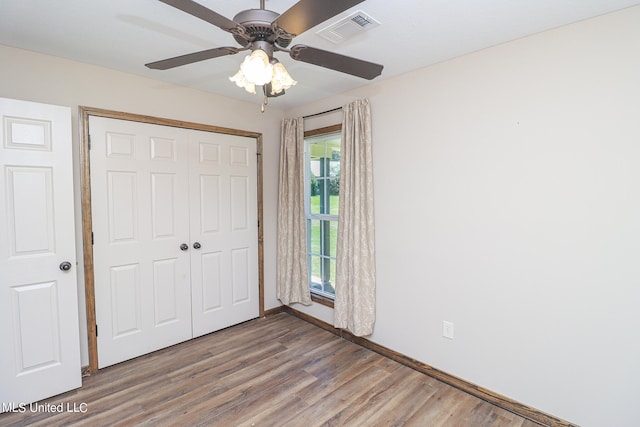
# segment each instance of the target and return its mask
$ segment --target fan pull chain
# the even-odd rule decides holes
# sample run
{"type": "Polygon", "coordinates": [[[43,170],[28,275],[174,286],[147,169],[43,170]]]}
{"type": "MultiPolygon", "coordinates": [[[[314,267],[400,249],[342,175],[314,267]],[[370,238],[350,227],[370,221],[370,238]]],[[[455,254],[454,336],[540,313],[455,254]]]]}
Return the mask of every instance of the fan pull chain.
{"type": "Polygon", "coordinates": [[[263,91],[264,95],[263,98],[263,102],[261,106],[261,113],[263,113],[265,112],[265,108],[268,103],[268,98],[266,88],[266,86],[263,86],[263,91]]]}

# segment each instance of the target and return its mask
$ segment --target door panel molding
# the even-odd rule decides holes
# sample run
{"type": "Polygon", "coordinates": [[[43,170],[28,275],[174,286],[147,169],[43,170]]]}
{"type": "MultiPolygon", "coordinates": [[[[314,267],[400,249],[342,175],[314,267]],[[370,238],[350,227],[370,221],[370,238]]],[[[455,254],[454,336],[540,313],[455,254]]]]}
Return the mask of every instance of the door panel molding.
{"type": "MultiPolygon", "coordinates": [[[[262,170],[262,133],[255,132],[150,116],[96,108],[84,106],[79,106],[81,141],[80,147],[81,167],[81,184],[82,226],[84,261],[84,272],[89,362],[89,366],[84,368],[83,373],[87,375],[97,372],[98,366],[94,273],[94,264],[92,227],[91,190],[89,120],[91,116],[123,120],[195,130],[230,135],[247,137],[256,139],[257,163],[257,179],[258,255],[258,282],[259,316],[264,318],[264,263],[263,240],[263,193],[262,170]]],[[[171,156],[171,148],[163,141],[158,141],[157,154],[161,157],[171,156]]],[[[201,153],[208,158],[214,154],[209,149],[201,153]]],[[[115,151],[126,149],[123,145],[117,147],[113,147],[115,151]]],[[[243,156],[236,156],[235,159],[241,160],[243,156]]]]}

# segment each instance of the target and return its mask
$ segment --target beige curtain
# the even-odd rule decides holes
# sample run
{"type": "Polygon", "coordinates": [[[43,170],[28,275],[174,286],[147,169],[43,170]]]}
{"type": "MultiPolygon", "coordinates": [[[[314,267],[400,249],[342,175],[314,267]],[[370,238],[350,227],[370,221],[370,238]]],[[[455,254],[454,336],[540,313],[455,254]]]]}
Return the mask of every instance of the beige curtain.
{"type": "Polygon", "coordinates": [[[365,99],[356,101],[343,107],[339,209],[336,276],[336,291],[334,305],[334,327],[347,329],[357,336],[371,335],[375,320],[375,276],[374,207],[371,138],[371,117],[369,101],[365,99]]]}
{"type": "Polygon", "coordinates": [[[281,127],[280,166],[279,179],[277,256],[277,296],[286,306],[293,303],[312,304],[308,282],[308,270],[306,248],[306,222],[304,208],[304,134],[302,117],[292,119],[283,119],[281,127]]]}

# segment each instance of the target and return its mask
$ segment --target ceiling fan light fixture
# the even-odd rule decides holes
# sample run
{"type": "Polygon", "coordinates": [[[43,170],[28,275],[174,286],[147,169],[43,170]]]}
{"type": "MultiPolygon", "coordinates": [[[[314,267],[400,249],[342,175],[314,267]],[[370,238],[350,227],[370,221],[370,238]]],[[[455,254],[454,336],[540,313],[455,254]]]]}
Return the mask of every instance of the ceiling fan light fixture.
{"type": "Polygon", "coordinates": [[[260,85],[264,86],[269,85],[268,89],[271,95],[276,95],[298,83],[293,80],[284,66],[276,58],[270,58],[268,53],[257,47],[250,55],[246,56],[240,67],[239,71],[233,76],[228,78],[238,86],[244,88],[248,93],[256,94],[255,86],[260,85]]]}
{"type": "Polygon", "coordinates": [[[297,84],[297,81],[293,80],[282,63],[276,61],[273,65],[273,76],[271,82],[271,94],[275,95],[283,91],[288,89],[297,84]]]}
{"type": "Polygon", "coordinates": [[[249,81],[243,73],[241,68],[233,77],[229,77],[230,81],[234,82],[237,86],[243,88],[248,92],[252,94],[256,94],[255,84],[249,81]]]}

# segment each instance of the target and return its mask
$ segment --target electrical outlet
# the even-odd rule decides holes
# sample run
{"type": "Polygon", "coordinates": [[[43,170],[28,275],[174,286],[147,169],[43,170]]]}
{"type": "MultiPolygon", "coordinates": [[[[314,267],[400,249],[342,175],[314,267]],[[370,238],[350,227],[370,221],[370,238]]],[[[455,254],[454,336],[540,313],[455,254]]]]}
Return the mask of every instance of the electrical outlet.
{"type": "Polygon", "coordinates": [[[452,322],[446,321],[443,320],[442,325],[442,336],[449,339],[453,340],[454,338],[454,325],[452,322]]]}

